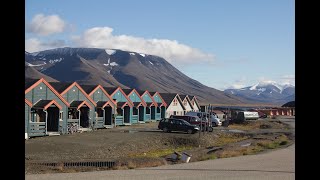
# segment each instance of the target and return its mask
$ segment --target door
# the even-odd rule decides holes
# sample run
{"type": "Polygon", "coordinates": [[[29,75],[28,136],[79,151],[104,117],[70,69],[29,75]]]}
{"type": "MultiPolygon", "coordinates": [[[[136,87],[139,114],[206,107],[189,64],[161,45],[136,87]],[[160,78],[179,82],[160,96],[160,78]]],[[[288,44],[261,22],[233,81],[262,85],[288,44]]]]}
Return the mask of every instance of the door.
{"type": "Polygon", "coordinates": [[[110,107],[106,107],[104,108],[105,110],[105,125],[112,125],[112,108],[110,107]]]}

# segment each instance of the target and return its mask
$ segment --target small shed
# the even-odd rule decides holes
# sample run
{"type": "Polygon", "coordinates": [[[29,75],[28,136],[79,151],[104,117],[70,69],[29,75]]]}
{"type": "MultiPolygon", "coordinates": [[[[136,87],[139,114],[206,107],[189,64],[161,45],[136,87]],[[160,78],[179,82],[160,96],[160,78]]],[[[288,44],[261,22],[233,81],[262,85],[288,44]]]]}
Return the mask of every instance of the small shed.
{"type": "Polygon", "coordinates": [[[166,103],[168,105],[166,111],[166,116],[164,117],[168,118],[172,115],[184,115],[185,110],[186,110],[179,95],[180,94],[174,93],[160,93],[163,99],[166,103]]]}
{"type": "Polygon", "coordinates": [[[163,99],[159,92],[150,92],[150,96],[151,94],[154,100],[157,104],[156,116],[156,120],[160,120],[161,118],[165,118],[167,104],[166,103],[163,99]]]}
{"type": "Polygon", "coordinates": [[[144,123],[145,117],[146,108],[147,104],[146,103],[142,98],[138,92],[134,89],[123,89],[123,90],[126,94],[128,98],[132,101],[134,106],[133,105],[132,118],[132,124],[137,123],[144,123]]]}
{"type": "Polygon", "coordinates": [[[126,94],[122,89],[121,87],[104,87],[104,89],[112,98],[116,103],[117,105],[116,113],[115,118],[115,124],[118,125],[131,125],[132,123],[132,117],[133,105],[132,101],[128,98],[126,94]]]}
{"type": "Polygon", "coordinates": [[[93,129],[96,125],[95,124],[95,110],[96,104],[82,88],[77,82],[50,82],[50,83],[70,105],[68,109],[68,115],[67,126],[71,124],[76,124],[81,126],[80,130],[85,131],[89,131],[93,129]]]}
{"type": "Polygon", "coordinates": [[[150,91],[144,90],[145,91],[141,90],[137,90],[137,91],[140,95],[142,99],[146,102],[147,106],[146,107],[145,121],[149,121],[156,120],[156,109],[158,105],[155,101],[152,96],[149,92],[150,91]]]}
{"type": "Polygon", "coordinates": [[[67,133],[66,123],[67,121],[67,115],[68,109],[70,105],[48,82],[42,78],[40,79],[25,79],[25,116],[25,129],[28,137],[39,136],[43,136],[55,134],[63,134],[67,133]]]}
{"type": "Polygon", "coordinates": [[[82,88],[97,105],[95,108],[96,117],[96,127],[99,128],[113,128],[114,126],[113,118],[116,110],[116,102],[114,102],[112,98],[104,89],[101,85],[81,85],[82,88]]]}

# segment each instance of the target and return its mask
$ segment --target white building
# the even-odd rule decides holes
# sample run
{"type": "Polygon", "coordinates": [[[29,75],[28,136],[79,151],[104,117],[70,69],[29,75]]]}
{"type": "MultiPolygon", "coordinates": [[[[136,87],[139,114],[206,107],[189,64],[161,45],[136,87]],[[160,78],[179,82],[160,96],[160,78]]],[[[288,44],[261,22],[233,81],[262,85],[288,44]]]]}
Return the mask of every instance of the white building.
{"type": "Polygon", "coordinates": [[[166,102],[167,106],[165,118],[169,118],[172,115],[184,115],[184,113],[186,109],[183,105],[182,101],[178,94],[176,93],[160,93],[160,94],[165,102],[166,102]]]}

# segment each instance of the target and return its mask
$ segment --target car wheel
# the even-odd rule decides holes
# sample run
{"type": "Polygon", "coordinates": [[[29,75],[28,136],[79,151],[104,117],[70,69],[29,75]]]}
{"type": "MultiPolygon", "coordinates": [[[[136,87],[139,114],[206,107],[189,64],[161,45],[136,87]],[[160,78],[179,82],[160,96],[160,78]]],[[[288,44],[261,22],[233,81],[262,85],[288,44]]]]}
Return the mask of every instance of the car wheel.
{"type": "Polygon", "coordinates": [[[188,135],[189,134],[192,134],[194,132],[192,131],[194,130],[191,129],[187,130],[188,135]]]}
{"type": "Polygon", "coordinates": [[[169,128],[164,127],[163,130],[163,132],[169,132],[168,129],[169,128]]]}
{"type": "Polygon", "coordinates": [[[212,132],[213,130],[213,128],[211,127],[209,127],[209,132],[212,132]]]}
{"type": "Polygon", "coordinates": [[[212,122],[212,126],[215,127],[218,125],[214,122],[212,122]]]}

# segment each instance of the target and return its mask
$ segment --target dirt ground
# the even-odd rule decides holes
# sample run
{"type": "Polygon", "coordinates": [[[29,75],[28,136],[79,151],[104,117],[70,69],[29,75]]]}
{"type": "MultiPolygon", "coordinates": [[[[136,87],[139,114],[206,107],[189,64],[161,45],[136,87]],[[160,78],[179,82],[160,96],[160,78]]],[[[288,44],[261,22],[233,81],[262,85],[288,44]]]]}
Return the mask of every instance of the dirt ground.
{"type": "MultiPolygon", "coordinates": [[[[265,120],[251,121],[242,125],[231,125],[228,127],[215,127],[213,132],[201,133],[199,139],[199,134],[189,134],[181,132],[164,133],[157,128],[159,122],[153,122],[149,123],[118,127],[111,129],[99,129],[95,131],[57,136],[37,137],[25,141],[25,153],[26,173],[68,172],[59,170],[51,171],[43,167],[32,166],[31,163],[40,162],[61,162],[84,161],[111,161],[122,162],[126,168],[132,168],[161,165],[171,163],[180,163],[168,160],[173,151],[187,152],[192,155],[191,162],[195,161],[225,157],[236,156],[236,153],[229,155],[223,154],[222,149],[213,149],[216,147],[223,147],[224,150],[239,151],[243,151],[243,154],[252,152],[241,150],[242,147],[257,145],[261,140],[268,141],[273,141],[285,133],[290,141],[286,145],[291,142],[295,138],[290,136],[289,127],[281,122],[264,119],[265,120]],[[256,131],[269,129],[271,133],[262,132],[264,134],[255,133],[250,135],[250,130],[256,131]],[[271,130],[283,130],[284,132],[279,132],[275,133],[271,130]],[[235,132],[229,131],[236,128],[241,131],[235,132]],[[136,161],[130,166],[130,161],[136,161]],[[213,156],[211,152],[216,152],[213,156]]],[[[83,172],[89,169],[82,169],[83,172]]]]}

